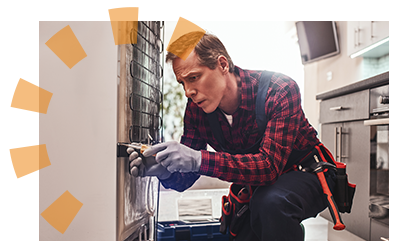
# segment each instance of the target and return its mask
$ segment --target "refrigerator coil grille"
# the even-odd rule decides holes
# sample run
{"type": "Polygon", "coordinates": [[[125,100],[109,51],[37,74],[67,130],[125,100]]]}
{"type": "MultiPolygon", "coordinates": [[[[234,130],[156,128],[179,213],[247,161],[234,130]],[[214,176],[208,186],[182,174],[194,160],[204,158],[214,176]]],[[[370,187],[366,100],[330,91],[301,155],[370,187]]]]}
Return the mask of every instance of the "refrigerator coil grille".
{"type": "Polygon", "coordinates": [[[162,89],[163,67],[161,57],[163,50],[162,34],[159,33],[164,24],[163,22],[159,22],[140,21],[138,24],[137,39],[137,43],[132,45],[132,58],[129,69],[130,73],[130,81],[132,85],[132,91],[129,97],[129,107],[132,112],[132,123],[129,130],[129,138],[130,142],[136,142],[147,143],[149,134],[155,141],[162,141],[161,131],[162,125],[162,89]]]}

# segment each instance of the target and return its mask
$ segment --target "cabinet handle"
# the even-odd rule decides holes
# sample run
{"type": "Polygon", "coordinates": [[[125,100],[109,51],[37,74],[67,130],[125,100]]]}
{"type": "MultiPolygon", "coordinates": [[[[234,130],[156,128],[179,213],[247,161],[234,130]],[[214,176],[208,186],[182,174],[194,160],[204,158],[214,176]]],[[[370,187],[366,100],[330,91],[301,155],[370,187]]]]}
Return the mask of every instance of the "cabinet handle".
{"type": "Polygon", "coordinates": [[[360,45],[360,28],[358,27],[354,29],[354,47],[356,47],[360,45]]]}
{"type": "Polygon", "coordinates": [[[354,47],[357,47],[356,37],[357,35],[357,30],[355,27],[354,32],[354,47]]]}
{"type": "Polygon", "coordinates": [[[373,25],[374,21],[371,21],[371,41],[375,36],[373,34],[373,25]]]}
{"type": "Polygon", "coordinates": [[[348,133],[343,132],[342,127],[335,127],[334,130],[334,160],[340,162],[342,162],[342,158],[348,158],[348,156],[343,156],[342,153],[342,135],[348,133]]]}
{"type": "Polygon", "coordinates": [[[341,106],[336,106],[338,107],[331,107],[330,110],[333,111],[339,111],[347,109],[341,106]]]}
{"type": "Polygon", "coordinates": [[[342,127],[340,127],[338,128],[339,132],[339,136],[338,143],[339,148],[338,151],[338,161],[341,162],[342,160],[342,156],[341,158],[342,154],[342,127]]]}
{"type": "Polygon", "coordinates": [[[337,161],[337,127],[334,127],[334,160],[337,161]]]}

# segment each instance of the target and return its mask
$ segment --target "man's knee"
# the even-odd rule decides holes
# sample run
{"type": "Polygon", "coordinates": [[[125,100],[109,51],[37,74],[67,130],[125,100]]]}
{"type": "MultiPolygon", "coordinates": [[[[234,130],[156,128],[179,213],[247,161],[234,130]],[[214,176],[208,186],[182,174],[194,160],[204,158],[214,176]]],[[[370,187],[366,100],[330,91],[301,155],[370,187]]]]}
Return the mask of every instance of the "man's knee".
{"type": "Polygon", "coordinates": [[[278,217],[282,215],[285,216],[292,216],[296,214],[298,217],[298,213],[301,213],[302,209],[299,205],[299,201],[293,194],[272,189],[266,188],[266,190],[257,190],[254,194],[251,200],[250,205],[250,209],[252,212],[257,214],[257,217],[278,217]]]}

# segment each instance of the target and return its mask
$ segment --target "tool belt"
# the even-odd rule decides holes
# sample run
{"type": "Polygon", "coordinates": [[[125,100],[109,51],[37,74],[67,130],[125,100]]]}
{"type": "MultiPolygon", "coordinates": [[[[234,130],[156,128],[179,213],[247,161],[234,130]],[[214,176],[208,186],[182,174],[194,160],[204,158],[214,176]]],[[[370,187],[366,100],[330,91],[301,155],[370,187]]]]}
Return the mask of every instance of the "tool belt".
{"type": "Polygon", "coordinates": [[[253,191],[251,187],[247,185],[245,186],[235,184],[231,184],[230,189],[229,196],[222,196],[222,215],[220,219],[221,224],[220,231],[223,234],[227,234],[226,233],[229,228],[229,235],[230,240],[236,237],[239,232],[243,230],[251,230],[249,221],[250,219],[249,203],[252,196],[253,191]]]}
{"type": "Polygon", "coordinates": [[[298,165],[300,171],[314,172],[318,165],[322,167],[324,172],[328,171],[328,169],[333,169],[336,173],[336,177],[335,186],[334,190],[331,190],[334,199],[338,209],[342,213],[350,213],[355,192],[356,185],[348,182],[348,176],[346,172],[346,164],[344,163],[335,161],[332,155],[328,149],[322,144],[315,146],[313,150],[300,161],[298,165]]]}
{"type": "MultiPolygon", "coordinates": [[[[348,177],[346,173],[346,164],[340,162],[336,162],[328,149],[321,143],[313,148],[310,152],[299,161],[298,166],[298,170],[317,174],[326,197],[328,201],[328,206],[334,222],[334,229],[341,230],[346,228],[341,220],[339,212],[344,213],[350,213],[356,185],[348,183],[348,177]],[[330,169],[336,172],[335,189],[331,191],[327,184],[323,173],[329,170],[330,169]]],[[[249,222],[250,218],[249,203],[255,188],[248,185],[244,186],[231,183],[229,195],[222,197],[222,215],[220,219],[221,224],[220,231],[223,235],[229,230],[230,239],[234,239],[241,230],[251,230],[249,222]]]]}

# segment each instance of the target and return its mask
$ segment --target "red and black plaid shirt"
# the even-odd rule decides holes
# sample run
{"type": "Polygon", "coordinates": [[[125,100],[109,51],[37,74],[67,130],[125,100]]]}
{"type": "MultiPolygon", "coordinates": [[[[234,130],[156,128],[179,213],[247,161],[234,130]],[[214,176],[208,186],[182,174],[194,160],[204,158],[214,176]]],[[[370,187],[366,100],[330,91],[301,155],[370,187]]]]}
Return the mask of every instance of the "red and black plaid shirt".
{"type": "Polygon", "coordinates": [[[223,152],[212,133],[206,113],[189,99],[186,108],[184,120],[184,133],[181,139],[181,143],[194,149],[202,151],[202,163],[198,173],[174,173],[166,180],[161,181],[165,188],[172,188],[179,191],[183,191],[190,187],[202,174],[238,184],[261,185],[272,185],[281,174],[294,168],[294,166],[285,166],[293,149],[302,150],[312,147],[319,143],[315,129],[310,125],[303,112],[301,105],[301,98],[298,86],[294,80],[282,74],[276,73],[272,76],[270,86],[266,97],[265,112],[267,116],[267,125],[264,133],[259,133],[255,115],[255,103],[259,81],[262,71],[243,70],[235,66],[235,73],[241,77],[241,105],[233,114],[233,123],[231,127],[223,113],[218,112],[218,117],[226,143],[225,148],[231,150],[249,148],[256,143],[259,138],[263,136],[258,153],[254,154],[241,154],[233,155],[223,152]],[[207,143],[218,152],[210,152],[205,150],[207,143]]]}

